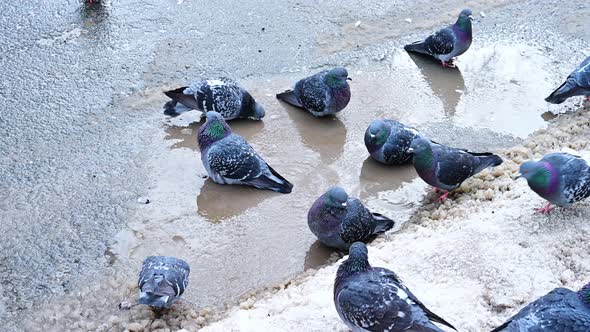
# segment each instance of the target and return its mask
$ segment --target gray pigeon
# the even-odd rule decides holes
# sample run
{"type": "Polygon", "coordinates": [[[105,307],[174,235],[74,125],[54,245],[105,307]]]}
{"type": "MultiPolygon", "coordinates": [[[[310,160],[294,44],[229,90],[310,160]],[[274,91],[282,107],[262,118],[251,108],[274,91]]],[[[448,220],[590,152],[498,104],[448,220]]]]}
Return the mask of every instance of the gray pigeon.
{"type": "Polygon", "coordinates": [[[189,265],[183,260],[177,258],[165,256],[149,256],[144,260],[142,268],[139,274],[138,286],[140,291],[139,303],[162,308],[170,308],[171,305],[176,302],[183,293],[188,285],[190,270],[189,265]]]}
{"type": "Polygon", "coordinates": [[[526,306],[502,325],[490,332],[536,332],[553,331],[586,332],[590,331],[590,284],[586,284],[583,288],[576,292],[565,288],[557,288],[526,306]]]}
{"type": "Polygon", "coordinates": [[[413,139],[419,137],[419,133],[416,129],[406,126],[399,122],[392,120],[384,120],[376,119],[371,122],[370,126],[366,130],[364,139],[365,145],[372,158],[382,163],[392,165],[397,165],[404,164],[411,161],[412,155],[408,150],[413,139]]]}
{"type": "Polygon", "coordinates": [[[419,137],[412,141],[410,150],[413,154],[413,164],[419,176],[428,184],[436,188],[442,189],[447,191],[438,199],[442,201],[447,197],[450,191],[457,189],[466,179],[480,172],[486,168],[500,165],[503,161],[500,157],[491,153],[475,153],[438,144],[419,137]]]}
{"type": "Polygon", "coordinates": [[[323,244],[327,246],[343,250],[347,250],[352,243],[358,241],[365,241],[373,235],[385,232],[394,226],[394,221],[379,214],[370,212],[357,198],[350,198],[346,192],[340,187],[332,187],[315,201],[308,213],[308,225],[310,229],[323,244]]]}
{"type": "Polygon", "coordinates": [[[456,330],[452,325],[431,311],[413,295],[394,272],[384,268],[374,268],[369,264],[367,247],[364,243],[356,242],[350,247],[349,258],[339,266],[334,286],[334,300],[336,309],[340,317],[352,332],[411,332],[444,332],[432,322],[442,324],[456,330]]]}
{"type": "Polygon", "coordinates": [[[550,205],[553,204],[563,207],[567,207],[578,201],[582,200],[590,196],[590,168],[587,162],[582,158],[566,153],[565,152],[546,154],[540,161],[526,161],[520,167],[519,173],[517,177],[525,177],[530,188],[540,196],[550,202],[544,207],[537,210],[541,213],[549,213],[554,208],[550,205]]]}
{"type": "Polygon", "coordinates": [[[257,120],[262,119],[265,115],[265,110],[246,90],[235,81],[227,78],[222,78],[217,80],[203,80],[195,82],[187,87],[181,87],[177,89],[164,92],[172,100],[166,103],[164,107],[164,113],[171,116],[176,116],[192,109],[200,110],[202,112],[215,111],[219,113],[227,120],[231,120],[239,118],[244,118],[257,120]]]}
{"type": "Polygon", "coordinates": [[[415,42],[404,47],[406,51],[429,55],[441,61],[443,66],[453,66],[452,61],[454,58],[462,54],[468,50],[472,42],[472,11],[469,9],[463,9],[457,20],[454,24],[440,30],[431,35],[424,40],[415,42]]]}
{"type": "Polygon", "coordinates": [[[278,99],[297,107],[306,109],[315,116],[324,116],[337,113],[344,109],[350,101],[351,95],[350,88],[347,80],[351,80],[348,76],[347,70],[341,67],[337,67],[332,69],[323,71],[300,80],[296,83],[294,89],[275,95],[278,99]]]}
{"type": "Polygon", "coordinates": [[[567,77],[566,81],[549,96],[544,100],[550,103],[557,104],[563,103],[567,98],[575,96],[584,95],[588,101],[590,98],[590,57],[588,57],[567,77]]]}
{"type": "Polygon", "coordinates": [[[218,184],[235,184],[251,186],[261,189],[266,189],[289,194],[294,186],[268,165],[248,143],[244,138],[232,132],[229,126],[219,113],[211,111],[206,113],[206,122],[199,128],[198,141],[201,152],[201,160],[210,178],[218,184]]]}

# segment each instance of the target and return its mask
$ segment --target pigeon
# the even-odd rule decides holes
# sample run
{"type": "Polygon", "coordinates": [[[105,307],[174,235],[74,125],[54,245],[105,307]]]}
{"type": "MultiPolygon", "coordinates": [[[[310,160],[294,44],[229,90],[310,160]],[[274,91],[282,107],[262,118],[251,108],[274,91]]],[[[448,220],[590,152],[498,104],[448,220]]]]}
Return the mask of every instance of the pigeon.
{"type": "Polygon", "coordinates": [[[567,77],[566,81],[549,96],[544,100],[550,103],[556,104],[560,104],[570,97],[584,95],[590,102],[590,57],[588,57],[567,77]]]}
{"type": "Polygon", "coordinates": [[[437,327],[433,322],[439,323],[456,330],[452,325],[431,311],[420,301],[410,291],[393,271],[384,268],[372,267],[368,261],[368,253],[366,245],[361,242],[356,242],[350,246],[348,259],[341,264],[338,268],[334,286],[334,300],[336,309],[340,317],[352,332],[362,332],[366,331],[377,332],[407,332],[411,331],[422,332],[444,332],[441,328],[437,327]]]}
{"type": "Polygon", "coordinates": [[[540,196],[548,201],[546,206],[536,210],[540,213],[547,214],[553,210],[552,204],[562,207],[567,207],[578,201],[582,200],[590,196],[590,167],[586,160],[568,153],[558,152],[545,155],[540,161],[527,161],[521,164],[517,178],[524,177],[527,181],[530,188],[540,196]]]}
{"type": "Polygon", "coordinates": [[[364,139],[366,147],[372,158],[381,163],[392,165],[400,165],[410,162],[412,158],[412,154],[408,152],[412,140],[419,136],[418,131],[413,128],[405,126],[401,123],[394,120],[384,120],[376,119],[371,122],[370,126],[366,130],[364,139]]]}
{"type": "Polygon", "coordinates": [[[315,116],[322,116],[331,115],[340,112],[346,107],[350,100],[351,96],[350,88],[347,80],[351,80],[346,69],[341,67],[337,67],[332,69],[323,71],[300,80],[296,83],[293,89],[276,95],[277,98],[291,105],[305,109],[315,116]]]}
{"type": "Polygon", "coordinates": [[[139,274],[138,286],[140,291],[139,303],[161,308],[170,308],[180,297],[188,286],[188,279],[190,272],[190,268],[186,261],[174,257],[162,256],[149,256],[144,260],[142,268],[139,274]]]}
{"type": "Polygon", "coordinates": [[[394,221],[383,216],[377,213],[372,213],[363,205],[359,199],[349,197],[343,188],[335,186],[331,188],[314,202],[308,213],[308,225],[313,234],[326,246],[342,250],[347,250],[351,244],[357,241],[364,241],[373,235],[385,232],[390,229],[395,225],[394,221]]]}
{"type": "Polygon", "coordinates": [[[209,176],[217,184],[235,184],[251,186],[261,189],[267,189],[282,193],[291,193],[293,185],[269,166],[247,142],[243,137],[232,132],[229,126],[219,112],[209,111],[206,115],[206,123],[199,128],[198,135],[198,141],[201,152],[201,160],[209,176]]]}
{"type": "Polygon", "coordinates": [[[468,50],[472,42],[472,12],[469,8],[461,11],[457,20],[454,24],[440,30],[431,35],[424,40],[415,42],[404,47],[406,51],[429,55],[441,61],[443,67],[453,66],[452,61],[454,58],[462,54],[468,50]]]}
{"type": "Polygon", "coordinates": [[[432,142],[420,137],[413,140],[409,151],[413,153],[413,164],[419,176],[427,183],[432,186],[447,191],[438,200],[443,201],[448,196],[449,192],[458,188],[468,178],[480,172],[486,168],[500,165],[503,161],[500,157],[491,153],[476,153],[446,146],[432,142]]]}
{"type": "Polygon", "coordinates": [[[557,288],[526,306],[502,325],[490,332],[514,332],[531,331],[529,332],[554,331],[585,332],[590,331],[590,284],[586,284],[583,288],[576,292],[565,288],[557,288]]]}
{"type": "Polygon", "coordinates": [[[166,103],[164,107],[164,113],[171,116],[176,116],[192,109],[196,109],[203,112],[214,111],[218,112],[227,120],[231,120],[239,118],[244,118],[258,120],[262,119],[265,115],[265,110],[247,91],[234,80],[227,78],[212,80],[203,80],[195,82],[187,87],[181,87],[177,89],[164,92],[172,100],[166,103]]]}

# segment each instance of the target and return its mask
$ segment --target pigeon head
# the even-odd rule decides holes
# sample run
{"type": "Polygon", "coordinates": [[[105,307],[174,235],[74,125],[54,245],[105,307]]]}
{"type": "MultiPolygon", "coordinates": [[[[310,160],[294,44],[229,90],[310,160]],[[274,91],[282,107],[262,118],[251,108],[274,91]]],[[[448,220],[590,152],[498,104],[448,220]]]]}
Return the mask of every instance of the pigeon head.
{"type": "Polygon", "coordinates": [[[529,185],[533,190],[538,191],[546,192],[551,187],[552,179],[552,167],[549,163],[543,162],[531,161],[527,161],[520,165],[518,177],[524,177],[527,181],[529,185]]]}
{"type": "Polygon", "coordinates": [[[412,153],[415,166],[418,168],[422,168],[424,169],[431,168],[434,162],[431,144],[429,141],[421,137],[418,137],[413,140],[409,149],[408,152],[412,153]]]}
{"type": "Polygon", "coordinates": [[[377,119],[372,121],[365,133],[365,143],[369,149],[369,152],[373,152],[379,149],[386,141],[390,134],[390,127],[382,120],[377,119]]]}
{"type": "Polygon", "coordinates": [[[343,188],[336,186],[329,189],[325,196],[325,204],[329,206],[341,209],[347,207],[348,195],[343,188]]]}
{"type": "Polygon", "coordinates": [[[262,119],[265,115],[265,110],[262,105],[256,102],[254,98],[247,92],[244,92],[242,101],[243,109],[248,114],[245,114],[248,118],[257,120],[262,119]]]}
{"type": "Polygon", "coordinates": [[[199,145],[202,151],[207,148],[210,144],[223,138],[231,134],[231,130],[229,126],[219,112],[210,111],[206,113],[206,120],[205,124],[200,127],[198,135],[198,139],[199,145]]]}
{"type": "Polygon", "coordinates": [[[352,80],[348,77],[348,73],[346,69],[341,67],[337,67],[330,70],[326,73],[325,80],[326,84],[332,88],[340,88],[348,85],[347,80],[352,80]]]}
{"type": "Polygon", "coordinates": [[[588,283],[580,289],[577,293],[579,299],[586,305],[590,307],[590,283],[588,283]]]}
{"type": "Polygon", "coordinates": [[[471,9],[464,9],[460,13],[455,26],[459,26],[463,31],[471,31],[472,26],[471,22],[473,18],[471,9]]]}
{"type": "Polygon", "coordinates": [[[368,261],[368,251],[366,245],[362,242],[355,242],[350,246],[349,251],[349,256],[347,260],[342,263],[338,269],[337,274],[337,278],[343,278],[359,272],[363,272],[369,270],[371,267],[368,261]]]}
{"type": "Polygon", "coordinates": [[[258,104],[260,103],[255,103],[253,106],[253,115],[252,117],[256,119],[262,119],[265,115],[265,110],[262,105],[258,104]]]}

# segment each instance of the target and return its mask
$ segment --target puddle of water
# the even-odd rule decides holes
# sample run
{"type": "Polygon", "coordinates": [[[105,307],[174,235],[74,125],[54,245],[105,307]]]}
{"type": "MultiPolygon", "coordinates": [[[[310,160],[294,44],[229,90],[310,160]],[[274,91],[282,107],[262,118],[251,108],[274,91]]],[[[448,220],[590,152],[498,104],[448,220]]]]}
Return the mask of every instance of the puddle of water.
{"type": "MultiPolygon", "coordinates": [[[[498,146],[507,135],[525,135],[545,124],[540,115],[545,111],[541,104],[549,73],[540,71],[547,60],[532,48],[515,45],[495,45],[471,51],[461,59],[456,70],[441,70],[435,63],[411,58],[404,52],[394,52],[388,65],[368,70],[349,68],[352,78],[352,99],[348,107],[335,117],[320,119],[276,101],[274,95],[309,73],[299,73],[242,82],[268,112],[262,122],[244,120],[229,123],[235,131],[244,136],[271,166],[294,184],[293,194],[285,195],[243,187],[217,185],[201,177],[206,173],[201,163],[196,139],[200,118],[199,112],[190,112],[173,119],[162,116],[162,136],[154,138],[153,163],[153,186],[145,190],[151,204],[140,206],[132,222],[113,241],[106,254],[119,277],[134,284],[141,261],[148,255],[170,255],[185,259],[191,266],[190,282],[185,297],[199,306],[217,306],[233,301],[248,291],[276,283],[327,262],[332,252],[318,244],[306,225],[308,207],[330,186],[340,184],[353,196],[359,197],[369,208],[403,222],[422,201],[427,186],[417,178],[412,166],[389,167],[370,160],[362,139],[366,128],[374,118],[392,118],[423,129],[432,124],[443,128],[432,139],[445,136],[457,146],[468,146],[473,138],[458,129],[465,127],[490,147],[498,146]]],[[[166,99],[160,88],[148,90],[125,103],[129,108],[157,113],[166,99]]],[[[107,287],[98,296],[120,300],[120,287],[107,287]]],[[[102,309],[89,301],[79,306],[91,305],[98,317],[102,309]]]]}

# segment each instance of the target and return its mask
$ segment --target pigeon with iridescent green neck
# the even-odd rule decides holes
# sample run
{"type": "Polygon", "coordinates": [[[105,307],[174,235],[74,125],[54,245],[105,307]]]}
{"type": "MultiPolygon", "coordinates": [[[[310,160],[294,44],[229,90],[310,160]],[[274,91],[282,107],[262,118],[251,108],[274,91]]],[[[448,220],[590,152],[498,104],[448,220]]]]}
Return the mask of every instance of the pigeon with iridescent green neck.
{"type": "Polygon", "coordinates": [[[225,120],[230,120],[241,118],[259,120],[265,116],[265,109],[237,82],[228,78],[222,78],[218,79],[197,81],[187,86],[164,92],[165,95],[172,99],[164,105],[164,113],[171,116],[177,116],[192,109],[199,110],[205,113],[209,111],[215,111],[221,114],[225,120]]]}
{"type": "Polygon", "coordinates": [[[372,158],[382,163],[390,165],[397,165],[404,164],[411,161],[412,155],[409,151],[412,140],[420,136],[418,132],[415,128],[408,127],[397,121],[384,119],[385,120],[377,119],[370,124],[365,133],[364,139],[365,145],[372,158]]]}
{"type": "Polygon", "coordinates": [[[165,256],[149,256],[144,260],[142,268],[139,274],[138,286],[140,291],[139,303],[149,305],[155,307],[168,308],[178,300],[188,286],[190,268],[187,262],[181,259],[165,256]]]}
{"type": "Polygon", "coordinates": [[[553,210],[552,204],[562,207],[567,207],[578,201],[582,200],[590,196],[590,168],[586,160],[580,157],[567,153],[560,152],[545,155],[540,161],[526,161],[520,166],[519,175],[516,177],[524,177],[527,181],[530,188],[549,202],[546,206],[537,210],[538,212],[546,214],[553,210]]]}
{"type": "Polygon", "coordinates": [[[571,97],[585,95],[587,100],[590,100],[590,57],[588,57],[567,77],[566,81],[549,96],[544,100],[550,103],[557,104],[563,103],[567,99],[571,97]]]}
{"type": "Polygon", "coordinates": [[[351,96],[350,88],[347,81],[351,80],[346,69],[341,67],[337,67],[332,69],[323,71],[308,77],[302,79],[297,82],[292,90],[288,90],[282,93],[275,95],[278,99],[297,107],[305,109],[315,116],[323,116],[335,114],[344,109],[349,103],[351,96]]]}
{"type": "Polygon", "coordinates": [[[334,285],[334,301],[337,312],[344,323],[354,332],[444,332],[441,328],[433,324],[433,322],[455,329],[452,325],[431,311],[410,291],[393,271],[383,268],[373,267],[369,264],[367,246],[361,242],[356,242],[350,247],[348,259],[339,266],[334,285]]]}
{"type": "Polygon", "coordinates": [[[365,241],[373,235],[385,232],[390,229],[395,225],[394,221],[377,213],[369,211],[358,198],[350,198],[344,189],[336,186],[331,188],[314,202],[308,213],[308,225],[310,229],[323,244],[327,246],[343,250],[347,250],[350,245],[357,241],[365,241]]]}
{"type": "Polygon", "coordinates": [[[458,19],[455,23],[436,32],[428,37],[424,40],[415,42],[404,47],[406,51],[429,55],[441,61],[443,66],[453,66],[452,61],[454,58],[462,54],[468,50],[472,42],[472,11],[469,9],[464,9],[459,15],[458,19]]]}
{"type": "Polygon", "coordinates": [[[441,201],[447,197],[450,191],[457,189],[468,178],[482,171],[486,168],[500,165],[503,161],[500,157],[491,153],[475,153],[460,149],[450,147],[429,141],[420,137],[413,140],[409,151],[413,153],[413,164],[418,174],[425,182],[434,187],[447,191],[438,199],[441,201]]]}
{"type": "Polygon", "coordinates": [[[547,332],[551,331],[560,332],[564,331],[573,332],[586,332],[590,331],[590,285],[589,283],[576,292],[565,288],[557,288],[526,306],[500,326],[490,332],[547,332]]]}
{"type": "Polygon", "coordinates": [[[211,180],[219,184],[235,184],[251,186],[261,189],[265,189],[283,193],[291,193],[293,185],[268,165],[248,143],[243,137],[232,132],[229,126],[219,113],[211,111],[206,113],[206,122],[199,128],[198,141],[201,152],[201,160],[211,180]]]}

